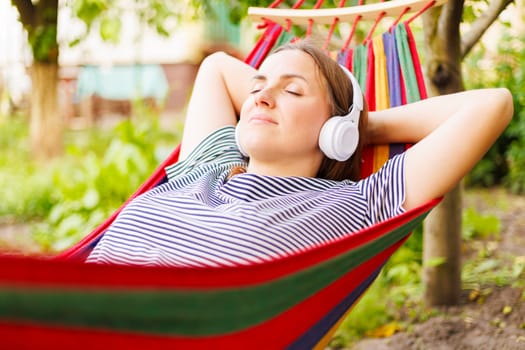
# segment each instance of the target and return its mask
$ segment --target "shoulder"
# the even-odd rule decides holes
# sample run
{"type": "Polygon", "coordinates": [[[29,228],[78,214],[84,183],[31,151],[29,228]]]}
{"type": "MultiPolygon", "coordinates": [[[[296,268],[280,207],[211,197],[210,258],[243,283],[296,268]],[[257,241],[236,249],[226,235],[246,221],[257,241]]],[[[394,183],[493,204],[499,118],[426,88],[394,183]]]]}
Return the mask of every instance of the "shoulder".
{"type": "Polygon", "coordinates": [[[170,166],[166,167],[166,172],[170,180],[178,176],[205,164],[213,163],[221,165],[245,165],[245,159],[239,151],[236,144],[235,137],[235,126],[228,125],[215,130],[204,138],[186,158],[170,166]]]}

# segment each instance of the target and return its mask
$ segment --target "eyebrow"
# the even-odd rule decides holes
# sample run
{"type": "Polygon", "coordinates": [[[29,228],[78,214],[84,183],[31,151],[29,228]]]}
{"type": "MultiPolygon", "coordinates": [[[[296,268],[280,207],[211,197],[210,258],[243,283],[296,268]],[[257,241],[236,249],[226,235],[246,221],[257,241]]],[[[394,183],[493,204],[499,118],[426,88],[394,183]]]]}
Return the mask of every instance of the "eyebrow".
{"type": "MultiPolygon", "coordinates": [[[[284,80],[288,79],[297,78],[302,80],[306,82],[308,82],[306,78],[304,76],[297,74],[284,74],[279,77],[280,80],[284,80]]],[[[265,81],[267,80],[267,77],[264,75],[258,74],[253,77],[252,76],[252,80],[256,80],[265,81]]]]}

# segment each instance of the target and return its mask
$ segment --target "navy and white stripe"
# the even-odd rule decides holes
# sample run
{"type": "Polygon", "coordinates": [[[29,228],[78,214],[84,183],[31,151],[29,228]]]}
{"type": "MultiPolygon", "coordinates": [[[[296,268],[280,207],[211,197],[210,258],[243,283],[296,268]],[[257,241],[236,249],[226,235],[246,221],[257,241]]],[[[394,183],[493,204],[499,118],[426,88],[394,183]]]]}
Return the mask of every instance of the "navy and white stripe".
{"type": "Polygon", "coordinates": [[[213,266],[247,264],[276,258],[333,240],[403,212],[402,204],[404,200],[404,155],[395,156],[377,173],[359,182],[326,180],[317,178],[264,176],[250,173],[239,174],[227,181],[227,176],[233,167],[246,164],[235,143],[234,127],[229,126],[220,129],[211,134],[184,160],[166,169],[169,181],[143,194],[131,202],[108,229],[87,260],[89,262],[169,266],[213,266]]]}

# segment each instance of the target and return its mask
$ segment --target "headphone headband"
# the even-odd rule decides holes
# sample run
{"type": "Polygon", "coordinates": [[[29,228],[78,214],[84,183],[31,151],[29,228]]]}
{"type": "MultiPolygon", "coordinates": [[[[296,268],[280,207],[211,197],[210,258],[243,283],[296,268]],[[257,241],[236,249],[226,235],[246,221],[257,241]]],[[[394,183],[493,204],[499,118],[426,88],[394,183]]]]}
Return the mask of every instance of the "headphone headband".
{"type": "Polygon", "coordinates": [[[353,91],[353,100],[349,110],[349,117],[352,111],[358,110],[357,116],[357,120],[352,120],[358,123],[359,114],[363,109],[363,95],[360,86],[355,77],[346,67],[340,64],[340,66],[345,73],[350,79],[353,91]]]}

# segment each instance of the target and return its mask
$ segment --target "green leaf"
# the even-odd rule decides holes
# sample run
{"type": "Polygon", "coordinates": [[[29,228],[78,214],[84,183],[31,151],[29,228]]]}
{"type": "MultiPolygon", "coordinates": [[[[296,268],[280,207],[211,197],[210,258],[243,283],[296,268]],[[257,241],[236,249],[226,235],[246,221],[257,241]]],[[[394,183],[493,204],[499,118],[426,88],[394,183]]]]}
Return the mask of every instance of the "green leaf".
{"type": "Polygon", "coordinates": [[[100,28],[100,32],[101,38],[105,41],[111,42],[113,43],[117,43],[120,37],[121,29],[121,22],[119,18],[116,18],[107,16],[101,19],[100,28]]]}
{"type": "Polygon", "coordinates": [[[78,18],[84,21],[89,28],[97,17],[99,17],[107,8],[107,3],[103,0],[77,0],[73,2],[74,6],[74,12],[78,18]]]}
{"type": "Polygon", "coordinates": [[[500,262],[498,260],[494,259],[489,259],[480,263],[477,267],[473,269],[473,273],[478,274],[484,272],[493,270],[500,266],[500,262]]]}
{"type": "Polygon", "coordinates": [[[76,46],[80,44],[81,41],[85,39],[85,36],[81,36],[76,38],[70,42],[69,42],[68,46],[71,47],[71,48],[76,46]]]}

